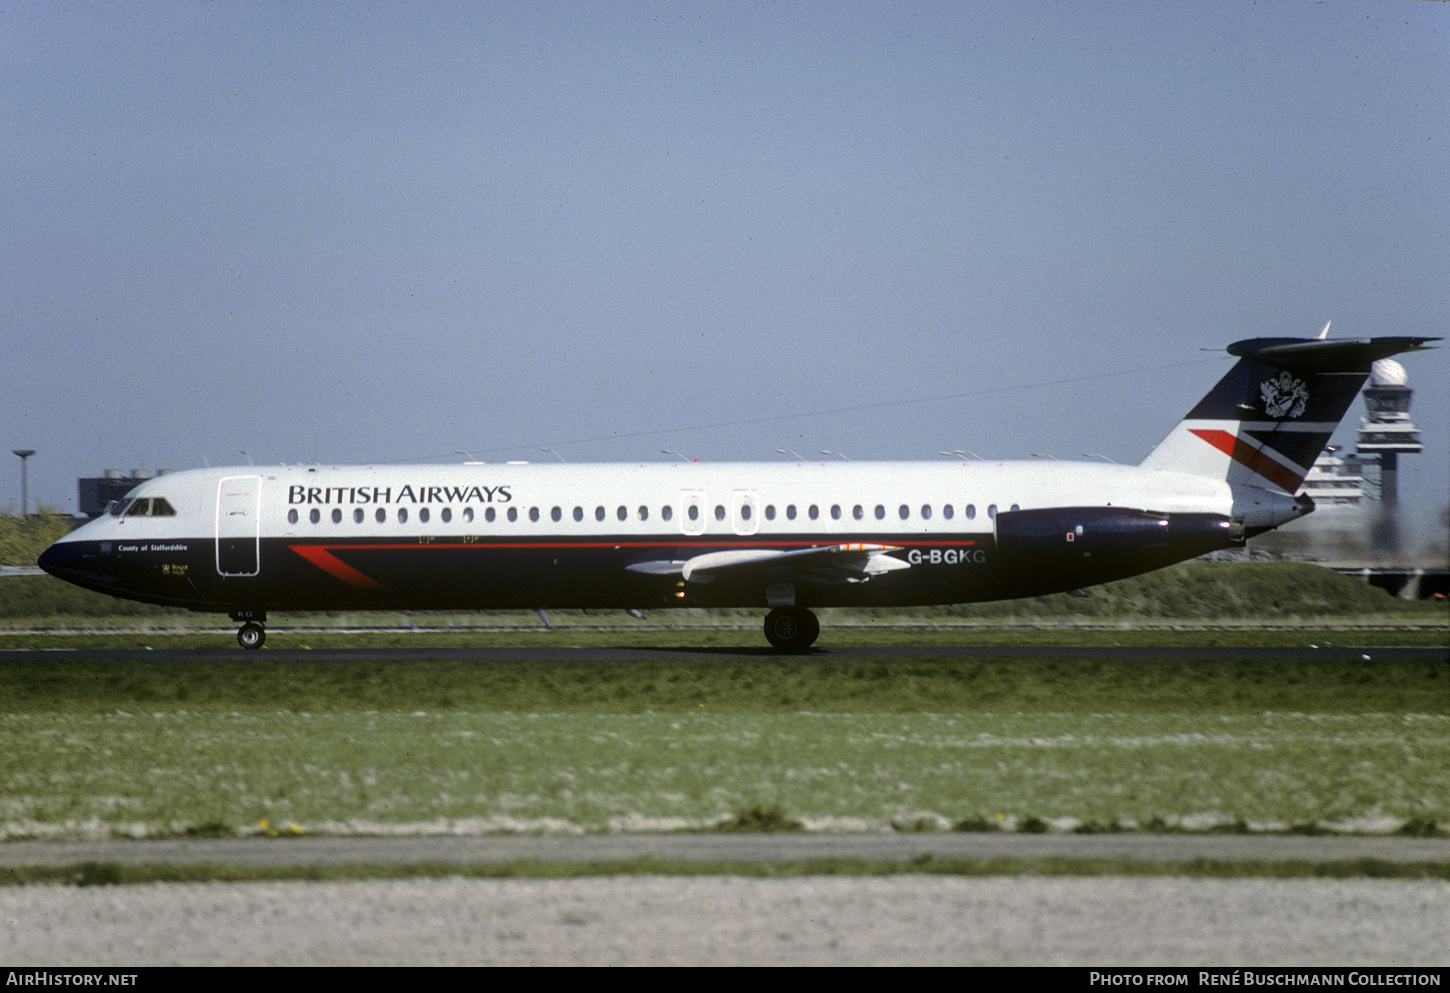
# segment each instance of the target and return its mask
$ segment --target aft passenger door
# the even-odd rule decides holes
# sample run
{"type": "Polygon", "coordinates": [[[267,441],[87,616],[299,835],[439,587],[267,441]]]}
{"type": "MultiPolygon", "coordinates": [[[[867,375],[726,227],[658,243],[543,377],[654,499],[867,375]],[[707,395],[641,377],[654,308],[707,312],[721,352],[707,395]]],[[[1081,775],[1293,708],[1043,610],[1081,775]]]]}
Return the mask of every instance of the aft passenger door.
{"type": "Polygon", "coordinates": [[[233,577],[251,577],[259,574],[259,551],[261,476],[228,476],[219,481],[217,495],[216,524],[216,566],[219,575],[233,577]]]}

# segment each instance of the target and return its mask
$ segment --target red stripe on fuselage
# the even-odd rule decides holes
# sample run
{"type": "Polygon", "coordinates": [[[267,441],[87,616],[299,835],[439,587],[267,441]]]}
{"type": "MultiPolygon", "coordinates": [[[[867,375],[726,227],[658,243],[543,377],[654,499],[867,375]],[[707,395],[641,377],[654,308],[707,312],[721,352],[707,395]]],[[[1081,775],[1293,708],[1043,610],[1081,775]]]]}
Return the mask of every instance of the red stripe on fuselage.
{"type": "Polygon", "coordinates": [[[329,549],[338,546],[290,545],[290,549],[333,576],[355,587],[362,589],[380,589],[385,588],[381,584],[334,556],[329,549]]]}
{"type": "Polygon", "coordinates": [[[1190,429],[1191,433],[1228,455],[1233,459],[1291,494],[1297,491],[1303,481],[1303,475],[1272,458],[1266,449],[1255,448],[1237,436],[1227,431],[1212,429],[1190,429]]]}

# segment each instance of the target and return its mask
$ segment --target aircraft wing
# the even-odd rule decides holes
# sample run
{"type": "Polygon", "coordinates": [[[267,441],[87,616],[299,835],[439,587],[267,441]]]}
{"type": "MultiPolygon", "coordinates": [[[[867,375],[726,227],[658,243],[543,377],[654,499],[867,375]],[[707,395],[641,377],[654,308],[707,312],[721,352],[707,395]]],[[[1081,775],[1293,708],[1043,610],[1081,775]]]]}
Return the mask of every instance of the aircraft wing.
{"type": "Polygon", "coordinates": [[[768,549],[734,549],[705,553],[686,560],[659,560],[635,563],[626,567],[631,571],[651,575],[679,575],[685,582],[708,583],[720,578],[732,581],[748,580],[758,575],[764,584],[791,583],[810,585],[826,585],[845,582],[864,582],[877,575],[910,567],[908,563],[891,555],[899,546],[863,543],[844,543],[787,551],[768,549]]]}

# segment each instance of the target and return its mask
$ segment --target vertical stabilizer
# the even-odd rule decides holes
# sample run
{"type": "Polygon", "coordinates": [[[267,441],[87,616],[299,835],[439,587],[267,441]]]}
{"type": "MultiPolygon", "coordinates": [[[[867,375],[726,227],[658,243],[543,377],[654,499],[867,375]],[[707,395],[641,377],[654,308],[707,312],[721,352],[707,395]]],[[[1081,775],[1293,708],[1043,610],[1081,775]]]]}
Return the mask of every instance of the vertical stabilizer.
{"type": "Polygon", "coordinates": [[[1439,338],[1386,337],[1373,339],[1261,338],[1235,342],[1226,351],[1241,358],[1144,461],[1142,467],[1221,479],[1233,484],[1295,493],[1364,383],[1374,361],[1402,352],[1420,349],[1439,338]]]}

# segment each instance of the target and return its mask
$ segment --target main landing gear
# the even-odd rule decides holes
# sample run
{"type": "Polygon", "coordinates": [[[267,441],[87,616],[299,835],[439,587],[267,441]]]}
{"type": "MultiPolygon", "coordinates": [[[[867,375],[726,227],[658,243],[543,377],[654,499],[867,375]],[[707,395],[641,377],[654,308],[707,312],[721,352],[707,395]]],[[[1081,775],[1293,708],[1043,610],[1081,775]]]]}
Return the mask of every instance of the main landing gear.
{"type": "Polygon", "coordinates": [[[265,642],[266,635],[264,626],[266,619],[265,611],[245,609],[233,611],[230,615],[232,620],[244,622],[237,635],[238,644],[244,649],[253,650],[261,648],[265,642]]]}
{"type": "Polygon", "coordinates": [[[771,645],[779,651],[787,653],[803,653],[815,642],[820,632],[819,621],[810,610],[797,607],[780,607],[769,611],[764,622],[764,633],[771,645]]]}

